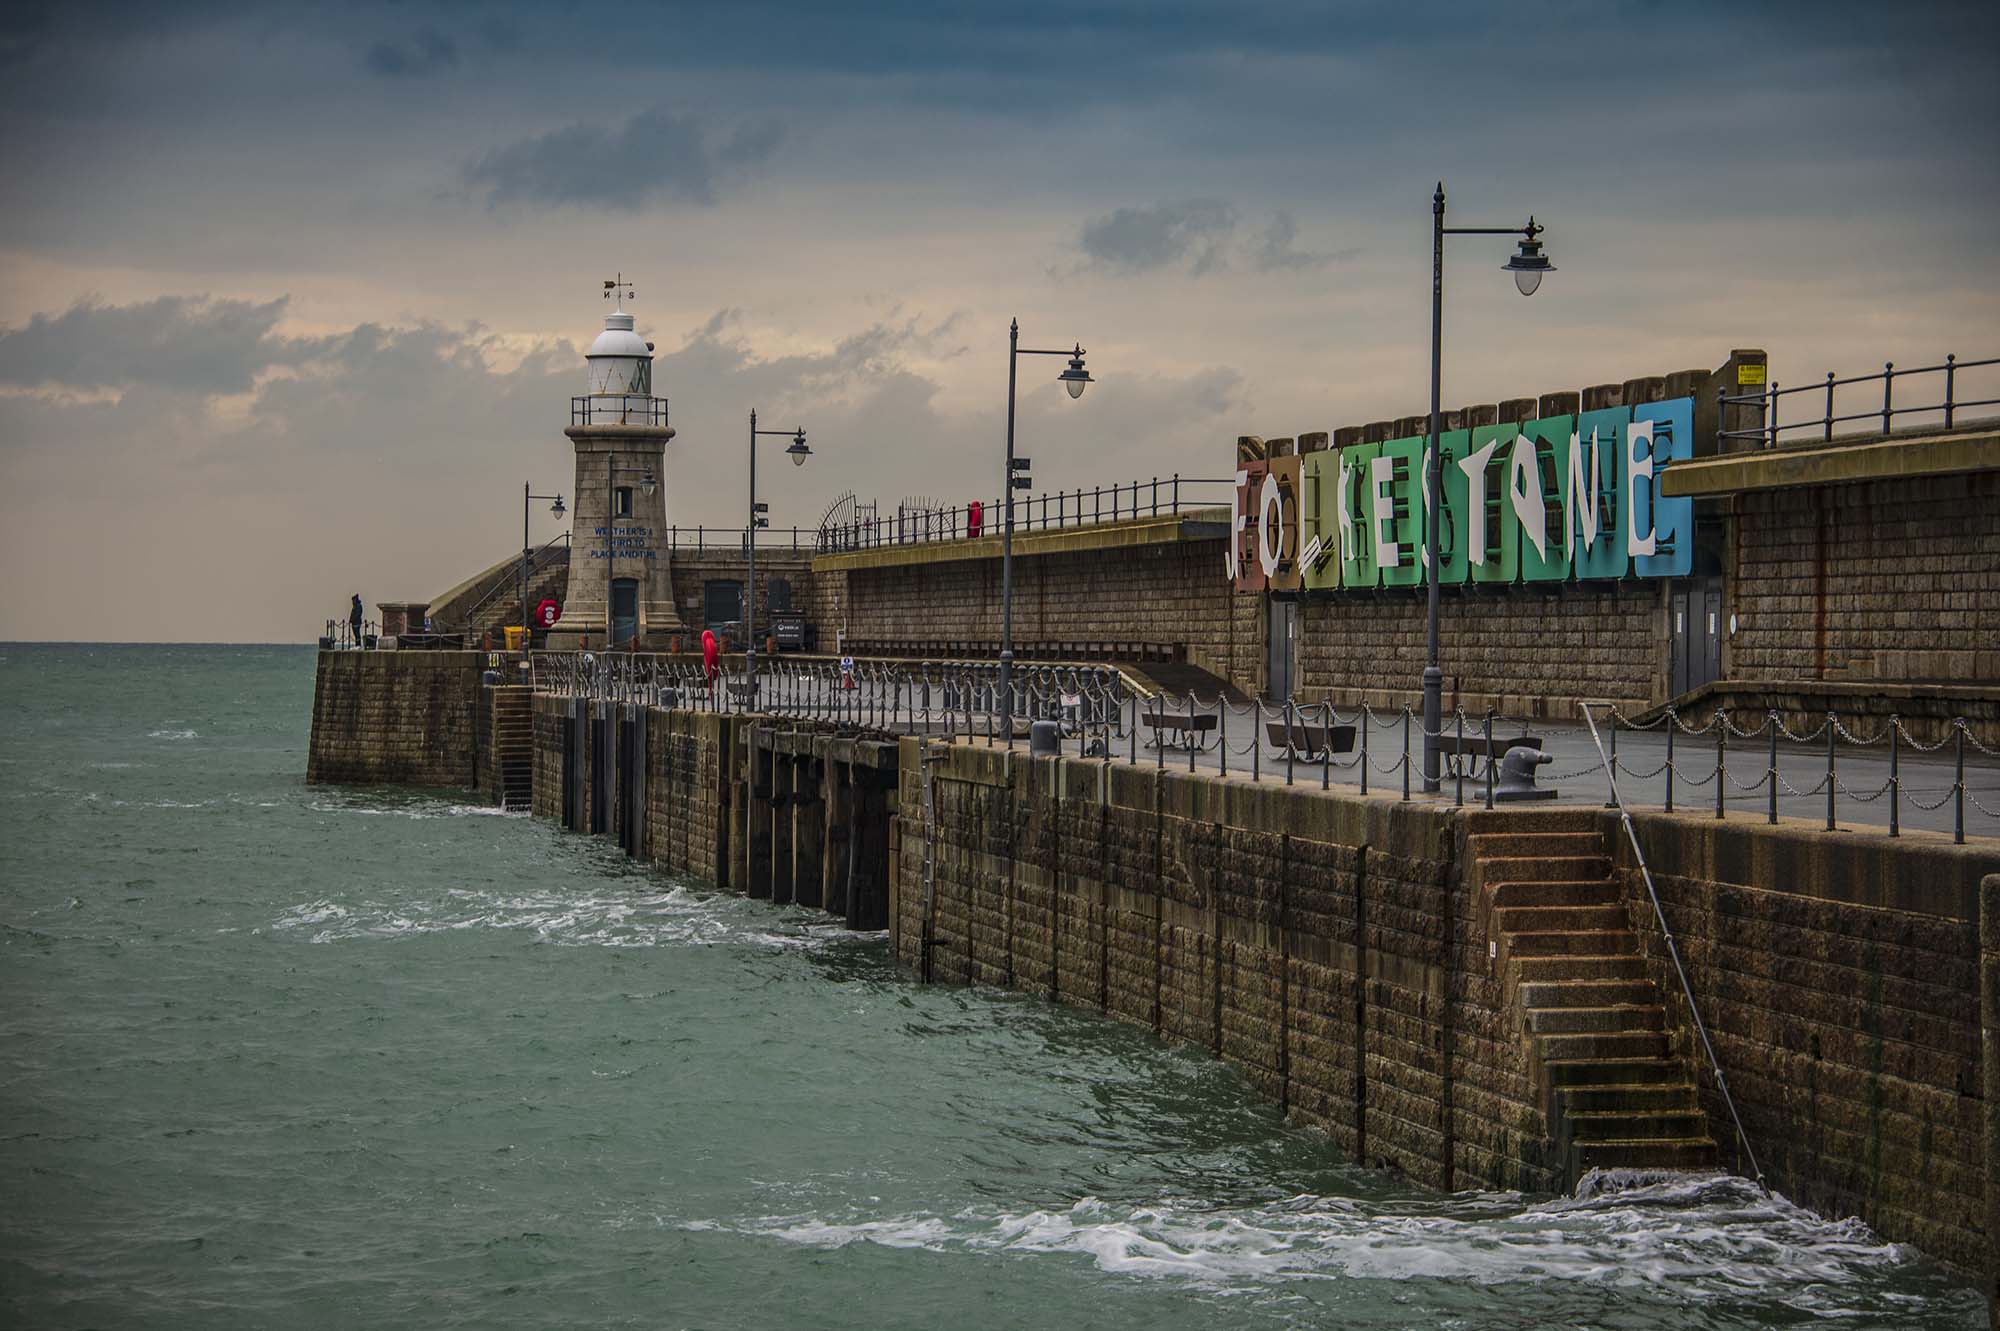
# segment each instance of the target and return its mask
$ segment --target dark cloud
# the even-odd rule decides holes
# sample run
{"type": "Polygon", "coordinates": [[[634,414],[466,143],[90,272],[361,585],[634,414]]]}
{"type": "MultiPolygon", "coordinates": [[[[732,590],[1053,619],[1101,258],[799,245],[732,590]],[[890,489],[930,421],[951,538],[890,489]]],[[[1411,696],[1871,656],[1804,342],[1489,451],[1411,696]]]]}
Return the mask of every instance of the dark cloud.
{"type": "Polygon", "coordinates": [[[1151,271],[1189,261],[1192,274],[1199,275],[1222,266],[1224,248],[1236,225],[1236,209],[1220,199],[1196,199],[1141,208],[1125,207],[1083,223],[1079,243],[1090,264],[1130,274],[1151,271]]]}
{"type": "Polygon", "coordinates": [[[422,28],[409,42],[377,42],[368,49],[363,63],[370,72],[384,77],[425,76],[456,66],[458,59],[457,45],[452,39],[432,28],[422,28]]]}
{"type": "Polygon", "coordinates": [[[1303,251],[1296,247],[1297,227],[1295,219],[1288,211],[1279,210],[1251,249],[1250,259],[1254,267],[1264,271],[1295,270],[1317,268],[1338,260],[1352,257],[1359,251],[1351,249],[1323,253],[1303,251]]]}
{"type": "Polygon", "coordinates": [[[288,305],[285,296],[263,303],[195,297],[165,297],[139,304],[115,307],[85,299],[58,315],[36,313],[23,328],[0,328],[0,384],[26,388],[55,387],[75,391],[123,390],[134,385],[152,385],[201,394],[237,393],[250,389],[260,371],[272,365],[302,360],[317,344],[272,336],[288,305]]]}
{"type": "Polygon", "coordinates": [[[693,116],[653,108],[614,128],[577,123],[491,151],[465,169],[467,183],[484,190],[491,206],[519,203],[636,209],[655,198],[706,205],[713,204],[719,183],[767,161],[782,140],[782,129],[770,121],[739,127],[719,137],[693,116]]]}

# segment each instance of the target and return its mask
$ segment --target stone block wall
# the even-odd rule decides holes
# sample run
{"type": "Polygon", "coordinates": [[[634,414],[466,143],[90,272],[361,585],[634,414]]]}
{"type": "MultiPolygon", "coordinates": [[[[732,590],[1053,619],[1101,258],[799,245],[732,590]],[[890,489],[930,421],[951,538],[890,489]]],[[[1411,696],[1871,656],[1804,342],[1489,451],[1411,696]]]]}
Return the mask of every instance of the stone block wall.
{"type": "MultiPolygon", "coordinates": [[[[1992,845],[1955,847],[1941,838],[1864,836],[1641,813],[1633,817],[1665,912],[1754,1151],[1772,1187],[1825,1216],[1858,1216],[1884,1236],[1910,1243],[1961,1272],[1980,1273],[1989,1261],[1988,1197],[1999,1161],[1988,1155],[1998,1109],[1982,1077],[1982,1038],[1993,1039],[1981,1012],[1981,876],[2000,871],[2000,854],[1992,845]]],[[[1630,916],[1681,1041],[1697,1067],[1703,1101],[1722,1157],[1746,1173],[1730,1118],[1699,1048],[1636,862],[1620,834],[1617,866],[1630,916]]],[[[2000,907],[2000,893],[1987,893],[1987,907],[2000,907]]]]}
{"type": "Polygon", "coordinates": [[[1098,1011],[1225,1057],[1297,1121],[1322,1129],[1350,1156],[1436,1187],[1556,1188],[1564,1175],[1516,1012],[1490,966],[1484,912],[1460,885],[1464,837],[1451,810],[1087,760],[1046,760],[969,745],[954,746],[929,777],[937,832],[934,888],[923,882],[924,784],[915,741],[905,742],[897,833],[895,943],[901,961],[936,980],[1004,985],[1098,1011]]]}
{"type": "Polygon", "coordinates": [[[654,709],[648,714],[645,801],[648,824],[647,841],[651,859],[666,869],[712,883],[726,882],[730,805],[735,792],[726,763],[735,719],[723,715],[654,709]]]}
{"type": "MultiPolygon", "coordinates": [[[[1258,598],[1237,596],[1222,576],[1225,541],[1219,538],[1156,543],[1070,553],[1018,556],[1015,561],[1014,636],[1017,654],[1025,658],[1138,657],[1184,659],[1240,685],[1261,682],[1264,656],[1262,608],[1258,598]]],[[[999,648],[1002,601],[1002,561],[998,557],[849,571],[845,576],[845,619],[849,639],[868,651],[931,657],[994,656],[999,648]]]]}
{"type": "Polygon", "coordinates": [[[389,652],[321,650],[318,659],[306,777],[308,781],[476,788],[485,723],[480,681],[486,658],[480,651],[389,652]]]}
{"type": "Polygon", "coordinates": [[[1735,540],[1728,595],[1739,626],[1726,648],[1725,673],[1731,679],[1868,679],[1957,683],[2000,682],[2000,471],[1795,489],[1737,495],[1731,509],[1735,540]]]}
{"type": "MultiPolygon", "coordinates": [[[[786,579],[792,587],[792,607],[805,613],[808,622],[819,626],[821,651],[832,651],[837,626],[838,575],[821,578],[812,571],[810,551],[762,548],[761,541],[757,559],[757,616],[761,636],[768,631],[770,581],[774,578],[786,579]]],[[[746,561],[740,549],[691,551],[683,546],[673,554],[674,582],[681,620],[691,630],[686,650],[698,650],[699,636],[706,622],[705,585],[708,580],[726,580],[741,584],[746,578],[746,561]]]]}
{"type": "Polygon", "coordinates": [[[563,783],[567,769],[568,755],[565,747],[564,724],[570,713],[572,700],[538,693],[531,702],[533,748],[532,757],[533,781],[531,805],[533,815],[560,820],[563,813],[563,783]]]}
{"type": "MultiPolygon", "coordinates": [[[[1532,585],[1478,592],[1446,591],[1440,602],[1440,658],[1448,713],[1455,697],[1471,716],[1492,707],[1507,715],[1573,719],[1576,699],[1616,701],[1629,712],[1665,699],[1668,619],[1660,580],[1551,585],[1546,593],[1532,585]]],[[[1427,651],[1427,604],[1419,588],[1416,593],[1384,591],[1302,602],[1298,665],[1301,696],[1351,705],[1364,701],[1378,707],[1421,706],[1420,682],[1427,651]]]]}

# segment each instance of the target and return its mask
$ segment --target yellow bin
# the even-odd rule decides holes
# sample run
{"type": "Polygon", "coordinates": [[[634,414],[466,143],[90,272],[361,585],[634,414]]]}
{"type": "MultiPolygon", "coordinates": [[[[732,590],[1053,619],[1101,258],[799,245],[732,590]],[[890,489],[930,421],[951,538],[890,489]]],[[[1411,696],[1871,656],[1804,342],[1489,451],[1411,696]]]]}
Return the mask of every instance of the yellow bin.
{"type": "Polygon", "coordinates": [[[520,626],[509,625],[504,627],[506,650],[511,651],[519,651],[523,649],[525,630],[520,626]]]}

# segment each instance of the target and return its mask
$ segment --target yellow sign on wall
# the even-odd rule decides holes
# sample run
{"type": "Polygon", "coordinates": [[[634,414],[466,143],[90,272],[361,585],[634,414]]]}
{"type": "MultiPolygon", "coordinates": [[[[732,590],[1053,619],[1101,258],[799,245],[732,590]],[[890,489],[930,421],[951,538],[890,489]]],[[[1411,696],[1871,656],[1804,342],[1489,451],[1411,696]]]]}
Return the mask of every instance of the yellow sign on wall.
{"type": "Polygon", "coordinates": [[[1760,385],[1766,384],[1766,363],[1740,363],[1737,368],[1737,386],[1760,385]]]}

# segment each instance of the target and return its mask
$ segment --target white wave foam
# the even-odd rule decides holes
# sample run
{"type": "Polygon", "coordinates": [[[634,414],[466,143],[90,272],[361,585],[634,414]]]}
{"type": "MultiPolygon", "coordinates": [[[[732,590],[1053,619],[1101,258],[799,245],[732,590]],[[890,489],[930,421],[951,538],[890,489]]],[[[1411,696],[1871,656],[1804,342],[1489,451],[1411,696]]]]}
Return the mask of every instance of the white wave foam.
{"type": "Polygon", "coordinates": [[[190,728],[163,728],[148,732],[148,738],[180,741],[198,738],[197,732],[190,728]]]}
{"type": "Polygon", "coordinates": [[[438,899],[391,902],[322,899],[293,906],[269,925],[273,935],[304,933],[312,944],[404,937],[486,928],[529,931],[537,941],[560,945],[644,948],[665,945],[707,945],[727,941],[796,947],[813,945],[813,941],[768,933],[761,910],[751,914],[736,900],[675,886],[665,891],[573,892],[555,887],[518,890],[451,889],[438,899]]]}
{"type": "Polygon", "coordinates": [[[866,1243],[905,1249],[1060,1254],[1086,1258],[1103,1272],[1142,1277],[1170,1277],[1223,1288],[1283,1279],[1439,1280],[1494,1285],[1523,1281],[1580,1281],[1611,1289],[1670,1288],[1677,1299],[1764,1299],[1823,1316],[1841,1310],[1844,1290],[1911,1260],[1908,1251],[1881,1240],[1857,1220],[1826,1221],[1741,1179],[1707,1175],[1651,1181],[1585,1198],[1524,1204],[1516,1194],[1475,1194],[1379,1204],[1310,1195],[1256,1206],[1213,1208],[1182,1202],[1123,1207],[1088,1198],[1069,1209],[1020,1213],[973,1207],[949,1216],[914,1214],[886,1218],[774,1216],[733,1224],[711,1220],[685,1221],[684,1228],[723,1228],[823,1249],[866,1243]]]}

